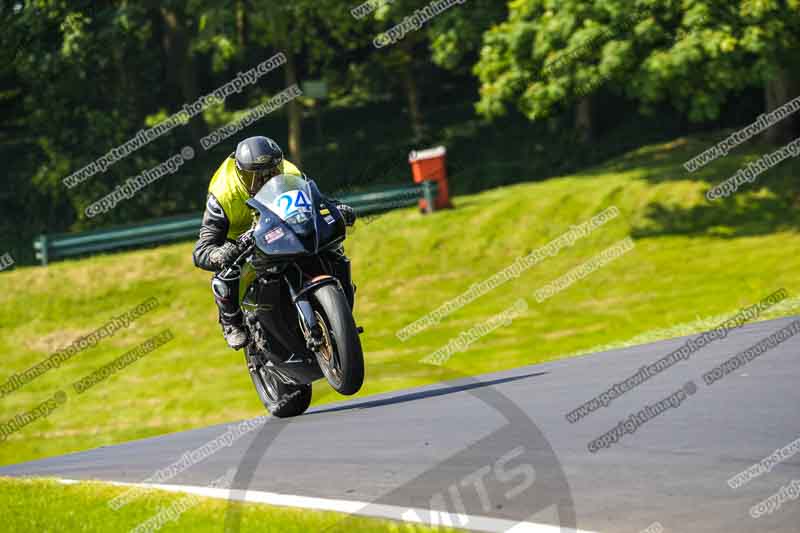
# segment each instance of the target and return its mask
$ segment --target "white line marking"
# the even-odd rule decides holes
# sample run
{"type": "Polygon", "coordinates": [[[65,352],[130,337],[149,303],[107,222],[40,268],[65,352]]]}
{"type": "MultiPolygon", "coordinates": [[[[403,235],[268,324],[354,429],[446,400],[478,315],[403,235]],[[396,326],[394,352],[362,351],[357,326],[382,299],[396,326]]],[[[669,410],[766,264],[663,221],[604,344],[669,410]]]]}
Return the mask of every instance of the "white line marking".
{"type": "MultiPolygon", "coordinates": [[[[119,486],[133,487],[162,490],[170,492],[192,494],[211,498],[272,505],[276,506],[328,511],[415,523],[430,526],[451,526],[455,528],[496,533],[598,533],[592,531],[576,529],[567,529],[551,525],[471,515],[464,515],[433,511],[428,509],[404,507],[355,501],[299,496],[252,490],[210,488],[212,487],[156,484],[130,483],[98,480],[98,482],[119,486]]],[[[67,479],[57,480],[65,484],[74,484],[82,481],[67,479]]]]}

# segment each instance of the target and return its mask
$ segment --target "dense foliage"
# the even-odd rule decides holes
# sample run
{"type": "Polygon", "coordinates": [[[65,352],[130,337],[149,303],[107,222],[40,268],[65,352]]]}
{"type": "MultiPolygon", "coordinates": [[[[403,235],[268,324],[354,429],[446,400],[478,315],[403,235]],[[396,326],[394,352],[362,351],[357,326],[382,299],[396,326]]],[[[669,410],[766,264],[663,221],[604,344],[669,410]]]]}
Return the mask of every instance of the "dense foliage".
{"type": "MultiPolygon", "coordinates": [[[[800,94],[795,78],[800,21],[800,0],[470,0],[455,4],[430,19],[419,15],[438,2],[373,0],[360,12],[339,0],[203,0],[133,1],[11,0],[0,4],[0,156],[7,172],[0,194],[0,253],[11,249],[18,261],[30,260],[30,239],[37,234],[81,230],[200,210],[210,174],[243,135],[268,134],[284,144],[290,156],[332,190],[408,180],[405,156],[409,149],[443,143],[449,147],[452,169],[459,173],[456,192],[516,181],[541,179],[658,138],[699,129],[747,123],[760,113],[800,94]],[[286,63],[73,187],[65,186],[63,179],[277,53],[286,54],[286,63]],[[324,101],[301,97],[209,150],[202,149],[199,140],[292,84],[324,79],[330,92],[324,101]],[[87,218],[85,208],[129,178],[168,159],[186,146],[193,147],[197,156],[174,174],[160,179],[102,216],[87,218]],[[376,48],[375,38],[394,27],[399,40],[376,48]],[[575,142],[595,139],[602,133],[602,141],[575,151],[575,142]]],[[[770,131],[776,139],[792,135],[793,120],[770,131]]]]}

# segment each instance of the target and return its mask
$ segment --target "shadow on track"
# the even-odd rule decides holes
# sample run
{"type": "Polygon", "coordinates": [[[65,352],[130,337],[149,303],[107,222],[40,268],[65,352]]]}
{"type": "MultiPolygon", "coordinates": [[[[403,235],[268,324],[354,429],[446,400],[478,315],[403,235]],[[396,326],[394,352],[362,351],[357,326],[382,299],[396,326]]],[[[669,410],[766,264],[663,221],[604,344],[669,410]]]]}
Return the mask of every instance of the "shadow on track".
{"type": "Polygon", "coordinates": [[[539,372],[498,379],[493,380],[456,385],[452,385],[432,390],[415,392],[377,400],[364,401],[364,402],[345,405],[339,407],[323,408],[307,412],[304,416],[306,417],[318,414],[359,409],[365,409],[408,402],[466,391],[472,390],[477,388],[493,386],[532,377],[536,377],[548,374],[548,372],[539,372]]]}

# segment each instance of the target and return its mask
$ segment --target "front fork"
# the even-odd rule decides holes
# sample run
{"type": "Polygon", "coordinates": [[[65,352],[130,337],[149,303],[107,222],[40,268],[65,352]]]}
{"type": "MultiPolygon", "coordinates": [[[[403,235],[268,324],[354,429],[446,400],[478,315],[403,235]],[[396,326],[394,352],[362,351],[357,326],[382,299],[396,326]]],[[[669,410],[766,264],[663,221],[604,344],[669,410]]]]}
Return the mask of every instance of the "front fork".
{"type": "Polygon", "coordinates": [[[304,287],[299,291],[296,292],[289,279],[285,278],[286,283],[289,289],[290,296],[297,310],[301,329],[305,336],[308,349],[313,352],[317,352],[324,342],[322,328],[318,321],[317,316],[307,296],[313,290],[322,285],[334,283],[340,285],[337,279],[330,276],[318,276],[309,284],[304,287]]]}
{"type": "Polygon", "coordinates": [[[315,313],[309,301],[306,298],[302,298],[295,303],[299,313],[301,321],[301,326],[306,338],[307,348],[313,352],[317,352],[323,343],[322,333],[322,329],[318,321],[315,313]]]}

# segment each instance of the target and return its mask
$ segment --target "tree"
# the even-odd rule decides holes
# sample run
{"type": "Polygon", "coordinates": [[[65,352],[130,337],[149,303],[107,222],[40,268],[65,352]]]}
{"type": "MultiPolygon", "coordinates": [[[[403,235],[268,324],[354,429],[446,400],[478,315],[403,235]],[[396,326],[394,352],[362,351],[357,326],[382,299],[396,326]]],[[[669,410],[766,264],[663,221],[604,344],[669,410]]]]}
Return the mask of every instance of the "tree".
{"type": "Polygon", "coordinates": [[[798,4],[796,0],[755,2],[748,0],[721,2],[706,0],[660,0],[656,2],[611,0],[520,0],[513,3],[508,20],[486,32],[480,60],[474,69],[482,84],[478,111],[486,116],[495,117],[506,113],[508,105],[514,105],[531,119],[547,116],[563,105],[579,100],[584,123],[587,113],[585,100],[602,87],[639,102],[642,110],[649,113],[658,102],[669,102],[695,122],[718,118],[725,102],[736,92],[749,87],[764,87],[772,96],[771,107],[791,91],[784,88],[791,85],[788,73],[794,71],[793,51],[798,47],[798,4]]]}
{"type": "MultiPolygon", "coordinates": [[[[503,4],[492,0],[476,0],[467,6],[455,5],[425,21],[418,29],[407,31],[398,42],[389,44],[375,51],[374,58],[389,75],[389,80],[398,79],[406,101],[414,142],[419,144],[426,136],[427,125],[422,108],[423,95],[418,81],[429,68],[430,62],[453,72],[468,71],[477,56],[482,34],[493,22],[502,20],[506,10],[503,4]]],[[[396,0],[375,11],[371,16],[381,24],[382,31],[386,31],[402,23],[410,17],[418,17],[420,12],[426,7],[409,0],[396,0]]]]}
{"type": "MultiPolygon", "coordinates": [[[[193,102],[200,96],[197,83],[196,61],[192,44],[196,25],[187,13],[187,7],[184,2],[169,2],[159,7],[163,49],[165,57],[166,81],[172,96],[169,101],[172,108],[178,108],[185,102],[193,102]]],[[[200,139],[208,132],[202,113],[189,122],[189,126],[194,144],[199,144],[200,139]]]]}

